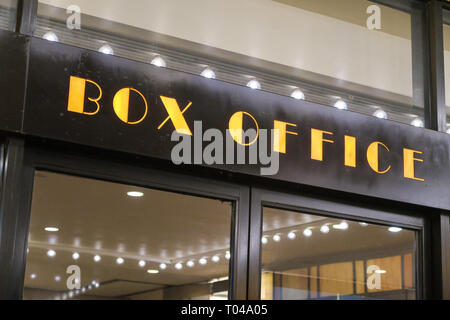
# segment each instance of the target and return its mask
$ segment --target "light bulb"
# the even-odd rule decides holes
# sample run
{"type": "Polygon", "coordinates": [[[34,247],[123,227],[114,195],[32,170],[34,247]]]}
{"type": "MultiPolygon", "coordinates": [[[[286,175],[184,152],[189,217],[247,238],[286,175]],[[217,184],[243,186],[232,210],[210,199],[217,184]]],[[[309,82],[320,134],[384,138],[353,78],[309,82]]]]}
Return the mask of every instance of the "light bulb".
{"type": "Polygon", "coordinates": [[[128,194],[127,195],[131,197],[143,197],[144,193],[139,191],[130,191],[126,193],[128,194]]]}
{"type": "Polygon", "coordinates": [[[289,233],[287,237],[288,237],[288,239],[292,240],[296,239],[296,233],[293,231],[289,233]]]}
{"type": "Polygon", "coordinates": [[[182,264],[180,263],[176,263],[175,265],[175,269],[180,270],[183,268],[182,264]]]}
{"type": "Polygon", "coordinates": [[[321,232],[327,234],[325,233],[329,233],[330,229],[328,226],[329,225],[322,225],[320,229],[321,232]]]}
{"type": "Polygon", "coordinates": [[[225,257],[228,261],[229,260],[231,256],[229,251],[227,251],[225,255],[225,257]]]}
{"type": "Polygon", "coordinates": [[[267,244],[268,242],[268,237],[267,236],[263,236],[261,239],[262,244],[267,244]]]}
{"type": "Polygon", "coordinates": [[[151,269],[147,270],[147,273],[152,274],[158,274],[159,272],[159,271],[154,269],[151,269]]]}
{"type": "Polygon", "coordinates": [[[107,44],[106,44],[102,46],[101,46],[98,51],[104,54],[111,55],[115,54],[114,53],[114,52],[111,46],[107,44]]]}
{"type": "Polygon", "coordinates": [[[303,232],[303,235],[307,237],[309,237],[313,234],[312,233],[311,229],[307,228],[309,229],[305,229],[303,232]]]}
{"type": "Polygon", "coordinates": [[[291,97],[298,100],[305,100],[305,96],[303,92],[299,89],[295,89],[291,94],[291,97]]]}
{"type": "Polygon", "coordinates": [[[54,32],[50,31],[48,32],[43,35],[43,39],[54,42],[57,42],[59,40],[57,36],[54,32]]]}
{"type": "Polygon", "coordinates": [[[75,252],[72,254],[72,258],[75,260],[78,260],[80,256],[79,253],[75,252]]]}
{"type": "Polygon", "coordinates": [[[195,265],[194,261],[192,260],[189,261],[185,264],[190,268],[194,267],[195,265]]]}
{"type": "Polygon", "coordinates": [[[144,260],[140,260],[138,263],[139,266],[141,267],[145,267],[146,263],[144,260]]]}
{"type": "Polygon", "coordinates": [[[414,118],[416,119],[412,120],[411,125],[415,126],[416,127],[424,127],[424,123],[422,119],[420,118],[414,118]]]}
{"type": "Polygon", "coordinates": [[[164,263],[161,263],[159,266],[159,267],[161,270],[165,270],[167,267],[168,266],[164,263]]]}
{"type": "Polygon", "coordinates": [[[281,240],[281,238],[279,234],[275,234],[272,239],[276,242],[280,242],[281,240]]]}
{"type": "Polygon", "coordinates": [[[387,114],[384,110],[380,109],[376,110],[373,114],[373,116],[374,116],[380,119],[387,119],[387,114]]]}
{"type": "Polygon", "coordinates": [[[215,262],[219,262],[220,258],[218,255],[214,255],[212,258],[212,261],[215,262]]]}
{"type": "Polygon", "coordinates": [[[347,108],[347,103],[344,101],[340,99],[334,104],[335,109],[336,108],[342,110],[347,110],[348,106],[347,108]]]}
{"type": "Polygon", "coordinates": [[[207,264],[207,259],[205,258],[201,258],[199,261],[200,264],[203,265],[207,264]]]}
{"type": "Polygon", "coordinates": [[[94,286],[95,286],[97,289],[100,285],[97,281],[94,286]]]}
{"type": "Polygon", "coordinates": [[[253,79],[251,80],[247,83],[247,87],[251,88],[252,89],[261,89],[261,85],[260,84],[257,80],[253,79]]]}
{"type": "Polygon", "coordinates": [[[37,277],[36,274],[35,275],[34,273],[30,275],[31,280],[32,279],[35,279],[37,277]]]}
{"type": "Polygon", "coordinates": [[[48,250],[47,252],[47,256],[53,258],[56,254],[57,253],[53,250],[48,250]]]}
{"type": "Polygon", "coordinates": [[[201,76],[202,76],[209,79],[215,79],[215,74],[213,70],[208,67],[207,67],[201,72],[201,76]]]}
{"type": "Polygon", "coordinates": [[[396,233],[402,231],[402,228],[396,227],[390,227],[387,229],[391,232],[396,233]]]}
{"type": "Polygon", "coordinates": [[[119,265],[124,263],[124,259],[120,257],[119,256],[116,260],[116,263],[119,264],[119,265]]]}
{"type": "Polygon", "coordinates": [[[93,259],[94,259],[95,262],[99,262],[101,260],[101,256],[97,255],[95,255],[93,259]]]}
{"type": "Polygon", "coordinates": [[[156,55],[156,57],[152,59],[151,64],[156,66],[159,67],[166,67],[166,63],[162,57],[158,55],[157,57],[156,55]]]}

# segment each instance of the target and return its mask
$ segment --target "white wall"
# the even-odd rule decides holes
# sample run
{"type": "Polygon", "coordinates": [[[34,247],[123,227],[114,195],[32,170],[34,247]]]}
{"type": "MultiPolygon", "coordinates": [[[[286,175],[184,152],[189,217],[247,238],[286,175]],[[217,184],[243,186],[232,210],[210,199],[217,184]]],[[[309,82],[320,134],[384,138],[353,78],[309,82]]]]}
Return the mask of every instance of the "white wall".
{"type": "MultiPolygon", "coordinates": [[[[369,31],[367,28],[269,0],[127,0],[40,0],[40,2],[65,8],[71,4],[79,5],[83,13],[188,40],[198,43],[325,75],[412,97],[412,75],[411,44],[410,40],[378,31],[369,31]]],[[[365,12],[360,12],[363,18],[367,16],[365,12]]]]}

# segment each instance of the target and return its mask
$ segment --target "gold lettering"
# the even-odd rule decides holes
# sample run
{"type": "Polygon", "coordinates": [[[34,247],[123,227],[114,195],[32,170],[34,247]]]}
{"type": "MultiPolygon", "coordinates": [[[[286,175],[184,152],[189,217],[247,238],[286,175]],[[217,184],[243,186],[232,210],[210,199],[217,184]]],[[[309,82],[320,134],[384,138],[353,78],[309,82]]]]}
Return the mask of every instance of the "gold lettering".
{"type": "Polygon", "coordinates": [[[356,138],[352,136],[349,136],[345,135],[345,166],[354,167],[356,167],[356,138]]]}
{"type": "Polygon", "coordinates": [[[190,101],[187,106],[181,111],[176,99],[162,96],[160,97],[168,113],[168,117],[162,122],[158,128],[159,131],[170,118],[177,132],[181,134],[192,135],[192,133],[183,115],[189,108],[193,104],[190,101]]]}
{"type": "Polygon", "coordinates": [[[245,146],[249,146],[256,142],[258,138],[259,134],[259,127],[257,122],[254,117],[250,114],[246,112],[242,111],[241,111],[234,113],[231,117],[229,121],[229,129],[230,133],[234,140],[235,141],[240,144],[245,146]],[[255,137],[251,142],[247,143],[243,143],[243,135],[244,131],[243,128],[243,119],[244,115],[246,115],[250,117],[253,121],[256,127],[257,132],[255,137]]]}
{"type": "Polygon", "coordinates": [[[89,115],[94,115],[99,112],[100,106],[98,102],[102,96],[102,89],[98,84],[93,81],[87,79],[71,76],[70,78],[69,93],[69,97],[67,110],[71,112],[79,113],[89,115]],[[85,96],[86,82],[93,84],[98,88],[99,94],[97,98],[88,97],[88,100],[95,103],[97,107],[94,112],[88,112],[84,111],[84,104],[85,96]]]}
{"type": "Polygon", "coordinates": [[[148,107],[147,102],[144,96],[137,90],[133,88],[121,88],[115,95],[113,99],[113,107],[116,114],[120,120],[128,124],[138,124],[144,120],[148,112],[148,107]],[[137,92],[145,103],[145,111],[142,117],[138,120],[133,122],[129,121],[129,99],[131,91],[137,92]]]}
{"type": "Polygon", "coordinates": [[[324,134],[333,135],[333,133],[312,128],[311,131],[311,159],[319,161],[323,161],[323,142],[334,143],[334,141],[332,140],[324,139],[323,136],[324,134]]]}

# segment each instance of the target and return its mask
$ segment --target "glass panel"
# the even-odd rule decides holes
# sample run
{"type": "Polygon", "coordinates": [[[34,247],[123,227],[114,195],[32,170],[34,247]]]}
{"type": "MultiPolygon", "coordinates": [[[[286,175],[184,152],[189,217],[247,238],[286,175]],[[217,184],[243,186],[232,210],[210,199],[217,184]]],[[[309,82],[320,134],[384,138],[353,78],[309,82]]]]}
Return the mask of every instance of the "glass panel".
{"type": "Polygon", "coordinates": [[[416,299],[415,240],[415,232],[399,228],[331,218],[265,207],[263,213],[261,299],[288,300],[321,299],[343,300],[348,299],[416,299]]]}
{"type": "Polygon", "coordinates": [[[227,299],[232,207],[230,202],[120,184],[47,172],[38,171],[35,176],[24,290],[24,299],[200,299],[227,299]]]}
{"type": "Polygon", "coordinates": [[[137,60],[239,84],[258,87],[253,80],[257,80],[263,90],[323,104],[418,126],[423,126],[423,101],[420,97],[421,88],[413,88],[411,17],[410,13],[364,0],[231,0],[227,1],[217,0],[136,0],[128,3],[125,9],[122,0],[39,0],[36,36],[41,37],[137,60]]]}
{"type": "Polygon", "coordinates": [[[15,29],[17,10],[17,1],[19,0],[0,0],[0,29],[2,29],[14,31],[15,29]]]}

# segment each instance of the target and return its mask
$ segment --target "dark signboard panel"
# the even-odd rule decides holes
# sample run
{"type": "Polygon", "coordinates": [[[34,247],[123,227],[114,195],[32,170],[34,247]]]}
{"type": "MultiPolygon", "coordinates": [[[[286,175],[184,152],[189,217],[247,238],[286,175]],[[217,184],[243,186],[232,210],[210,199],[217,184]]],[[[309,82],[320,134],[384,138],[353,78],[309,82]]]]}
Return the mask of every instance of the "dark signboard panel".
{"type": "MultiPolygon", "coordinates": [[[[28,134],[170,160],[172,149],[178,143],[170,140],[175,127],[187,126],[195,139],[201,139],[201,134],[194,129],[194,121],[201,121],[203,131],[210,128],[218,129],[226,135],[232,116],[236,123],[244,123],[246,127],[262,129],[273,129],[276,121],[286,123],[286,153],[279,153],[279,171],[268,178],[441,208],[450,209],[450,137],[445,134],[332,108],[205,78],[86,50],[48,42],[44,40],[32,39],[28,85],[23,131],[28,134]],[[320,145],[323,149],[322,161],[320,157],[320,145]],[[356,152],[353,159],[352,150],[356,152]]],[[[212,164],[220,169],[260,176],[262,165],[212,164]]]]}

